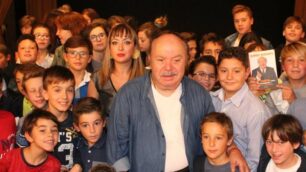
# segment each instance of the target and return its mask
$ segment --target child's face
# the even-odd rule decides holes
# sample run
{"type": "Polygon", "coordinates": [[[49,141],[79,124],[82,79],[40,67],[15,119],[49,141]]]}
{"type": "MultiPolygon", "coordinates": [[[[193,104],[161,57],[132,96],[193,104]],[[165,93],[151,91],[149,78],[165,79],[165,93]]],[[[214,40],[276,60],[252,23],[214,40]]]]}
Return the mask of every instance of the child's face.
{"type": "Polygon", "coordinates": [[[31,34],[32,26],[30,25],[26,25],[24,26],[20,29],[20,30],[22,34],[31,34]]]}
{"type": "Polygon", "coordinates": [[[37,44],[39,49],[43,50],[47,49],[50,44],[50,39],[49,30],[47,28],[41,27],[36,27],[33,32],[34,37],[35,35],[35,40],[37,44]]]}
{"type": "Polygon", "coordinates": [[[46,105],[46,101],[43,96],[42,94],[43,90],[43,81],[42,77],[37,77],[35,78],[31,78],[25,81],[25,84],[24,82],[26,96],[28,99],[32,104],[35,108],[42,108],[46,105]]]}
{"type": "Polygon", "coordinates": [[[290,43],[299,41],[300,39],[304,38],[304,34],[305,34],[303,30],[303,28],[301,24],[297,22],[294,22],[290,23],[284,28],[283,33],[284,38],[285,36],[286,41],[290,42],[290,43]]]}
{"type": "Polygon", "coordinates": [[[203,50],[202,55],[210,55],[216,58],[214,59],[217,61],[218,61],[218,57],[221,50],[222,50],[222,46],[220,44],[210,41],[208,42],[206,42],[203,46],[203,50]]]}
{"type": "Polygon", "coordinates": [[[59,27],[57,27],[57,31],[56,34],[59,38],[62,45],[71,37],[72,37],[72,34],[70,30],[66,30],[59,27]]]}
{"type": "Polygon", "coordinates": [[[200,63],[196,68],[194,72],[196,75],[192,76],[192,80],[193,79],[203,86],[207,91],[210,91],[213,87],[215,84],[217,80],[216,79],[216,75],[215,70],[213,65],[206,63],[200,63]]]}
{"type": "Polygon", "coordinates": [[[17,71],[15,75],[15,79],[17,86],[18,90],[21,94],[25,95],[22,85],[24,74],[19,71],[17,71]]]}
{"type": "Polygon", "coordinates": [[[84,47],[79,47],[75,48],[68,48],[67,52],[64,57],[68,67],[70,69],[73,71],[84,71],[86,68],[88,64],[91,60],[89,53],[88,48],[84,47]]]}
{"type": "Polygon", "coordinates": [[[234,15],[234,25],[237,32],[242,35],[246,33],[251,31],[252,30],[251,28],[253,24],[253,18],[249,16],[249,14],[245,11],[241,11],[243,12],[239,12],[235,14],[234,15]]]}
{"type": "Polygon", "coordinates": [[[105,120],[102,119],[100,114],[97,112],[95,111],[93,112],[80,115],[78,124],[75,125],[76,129],[80,132],[87,141],[89,146],[90,147],[94,145],[99,139],[101,136],[102,131],[103,133],[103,128],[105,125],[105,120]]]}
{"type": "Polygon", "coordinates": [[[270,133],[269,136],[266,141],[266,148],[268,152],[268,153],[271,157],[271,158],[278,168],[287,168],[293,165],[292,162],[295,156],[294,153],[294,149],[296,149],[298,148],[300,144],[298,143],[292,144],[288,141],[285,142],[285,141],[280,140],[280,139],[276,132],[273,132],[273,134],[270,133]],[[273,135],[273,140],[272,138],[273,135]]]}
{"type": "Polygon", "coordinates": [[[26,135],[25,133],[26,138],[30,143],[31,147],[35,147],[42,150],[50,152],[53,151],[54,148],[58,141],[58,133],[57,124],[51,120],[40,118],[42,119],[38,119],[35,125],[34,125],[31,133],[26,132],[26,135]]]}
{"type": "Polygon", "coordinates": [[[202,127],[202,147],[206,154],[209,159],[210,160],[216,163],[224,163],[228,158],[228,157],[226,153],[228,147],[231,143],[233,139],[228,138],[226,128],[219,124],[220,123],[212,122],[206,122],[202,127]]]}
{"type": "Polygon", "coordinates": [[[146,31],[139,31],[138,34],[138,42],[140,51],[145,52],[147,52],[149,50],[150,44],[150,40],[147,36],[145,32],[146,31]]]}
{"type": "Polygon", "coordinates": [[[218,78],[222,87],[224,90],[225,94],[225,98],[229,98],[233,96],[236,92],[240,90],[245,82],[249,74],[249,69],[244,66],[242,62],[237,59],[233,58],[227,59],[229,58],[224,58],[226,59],[223,59],[218,68],[218,78]]]}
{"type": "Polygon", "coordinates": [[[46,90],[43,91],[44,97],[47,101],[48,99],[48,110],[55,114],[60,113],[66,112],[70,107],[73,99],[74,93],[74,82],[70,80],[68,81],[61,81],[57,83],[53,83],[49,84],[47,90],[46,90]]]}
{"type": "Polygon", "coordinates": [[[286,73],[288,76],[289,80],[305,80],[306,74],[306,57],[298,55],[299,54],[293,54],[289,57],[286,57],[284,61],[285,62],[282,62],[283,69],[286,73]]]}
{"type": "Polygon", "coordinates": [[[102,27],[95,27],[90,33],[89,37],[91,41],[93,48],[93,50],[98,52],[102,52],[106,49],[107,43],[107,35],[105,31],[102,27]]]}
{"type": "Polygon", "coordinates": [[[21,41],[18,46],[17,56],[22,64],[29,63],[35,63],[35,62],[37,58],[37,48],[36,43],[31,40],[27,39],[26,39],[22,41],[21,41]]]}
{"type": "Polygon", "coordinates": [[[10,56],[8,56],[10,55],[6,56],[2,53],[0,51],[0,69],[3,69],[7,67],[8,65],[8,61],[10,60],[10,56]]]}
{"type": "Polygon", "coordinates": [[[194,60],[197,52],[197,44],[195,40],[191,40],[187,42],[187,43],[189,50],[189,58],[192,60],[194,60]]]}

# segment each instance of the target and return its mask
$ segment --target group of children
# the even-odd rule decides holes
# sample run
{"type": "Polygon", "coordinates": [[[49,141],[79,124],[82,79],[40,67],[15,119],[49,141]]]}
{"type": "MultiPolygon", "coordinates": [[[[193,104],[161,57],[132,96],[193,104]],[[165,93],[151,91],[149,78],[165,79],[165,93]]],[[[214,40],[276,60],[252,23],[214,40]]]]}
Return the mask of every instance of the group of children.
{"type": "MultiPolygon", "coordinates": [[[[27,32],[18,39],[15,56],[17,64],[14,71],[15,82],[11,82],[11,76],[4,71],[0,73],[0,106],[4,111],[0,111],[0,125],[3,129],[0,135],[0,171],[16,171],[22,169],[26,171],[92,171],[102,169],[115,170],[106,164],[107,160],[105,143],[106,139],[106,114],[100,102],[94,98],[87,97],[89,83],[92,77],[87,68],[92,65],[93,70],[103,67],[101,63],[102,59],[95,58],[98,53],[98,47],[105,47],[108,31],[99,24],[94,24],[89,28],[86,38],[79,35],[85,20],[77,18],[82,26],[75,28],[64,22],[66,17],[71,19],[76,14],[66,14],[57,23],[58,29],[57,33],[63,45],[58,48],[54,56],[48,51],[50,32],[45,26],[41,25],[34,27],[32,32],[27,32]],[[7,88],[16,88],[16,93],[7,88]],[[95,35],[90,35],[91,31],[99,33],[95,35]],[[14,150],[15,143],[20,147],[14,150]],[[101,40],[106,41],[99,45],[101,40]],[[97,60],[94,65],[92,60],[97,60]]],[[[249,165],[251,171],[306,171],[305,161],[306,155],[302,146],[303,132],[306,128],[306,121],[304,115],[306,91],[306,44],[298,41],[305,36],[303,24],[299,19],[289,17],[284,26],[284,35],[288,41],[279,53],[281,58],[283,84],[277,84],[277,90],[263,90],[260,86],[252,77],[248,80],[250,71],[247,52],[251,51],[250,48],[264,50],[262,43],[271,46],[264,38],[247,40],[252,43],[242,47],[230,47],[248,38],[253,22],[252,14],[249,9],[238,5],[233,8],[233,17],[237,33],[231,35],[224,41],[215,34],[211,33],[204,36],[201,42],[201,58],[196,58],[196,43],[194,34],[182,33],[189,47],[190,61],[188,72],[188,76],[202,85],[204,89],[211,92],[212,99],[216,112],[205,115],[200,127],[203,148],[205,155],[196,158],[193,165],[195,171],[230,171],[228,152],[239,149],[249,165]],[[239,22],[248,22],[248,29],[239,29],[239,22]],[[263,101],[258,98],[264,95],[269,97],[263,101]],[[282,115],[288,113],[293,115],[282,115]]],[[[159,30],[151,23],[147,23],[138,30],[140,49],[149,57],[150,38],[159,30]]],[[[6,47],[0,44],[0,69],[8,69],[10,56],[6,47]]],[[[114,28],[119,30],[109,40],[115,48],[126,32],[123,28],[114,28]]],[[[136,62],[139,54],[134,55],[136,35],[131,31],[132,42],[124,42],[125,46],[132,46],[130,53],[136,62]]],[[[124,63],[116,63],[116,57],[111,57],[111,53],[108,66],[114,65],[120,66],[124,63]]],[[[111,87],[115,88],[112,78],[108,75],[111,87]]],[[[145,56],[144,63],[149,66],[148,61],[145,56]]],[[[101,75],[96,73],[97,77],[101,75]]]]}

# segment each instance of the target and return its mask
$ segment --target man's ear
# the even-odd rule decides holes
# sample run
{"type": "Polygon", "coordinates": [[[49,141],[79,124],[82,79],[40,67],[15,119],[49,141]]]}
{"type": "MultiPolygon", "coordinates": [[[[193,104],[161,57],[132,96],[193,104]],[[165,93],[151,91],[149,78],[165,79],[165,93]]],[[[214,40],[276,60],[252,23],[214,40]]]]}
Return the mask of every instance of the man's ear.
{"type": "Polygon", "coordinates": [[[25,132],[24,137],[25,135],[26,140],[30,143],[34,142],[33,141],[33,138],[32,138],[30,133],[29,132],[25,132]]]}

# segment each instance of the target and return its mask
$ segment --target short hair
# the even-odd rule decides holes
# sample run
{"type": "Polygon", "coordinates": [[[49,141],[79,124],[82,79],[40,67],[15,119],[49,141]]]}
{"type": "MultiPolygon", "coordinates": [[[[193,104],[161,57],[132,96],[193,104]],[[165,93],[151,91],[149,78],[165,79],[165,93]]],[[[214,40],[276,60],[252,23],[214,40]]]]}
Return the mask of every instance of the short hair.
{"type": "MultiPolygon", "coordinates": [[[[205,123],[212,122],[218,123],[219,124],[225,128],[227,133],[226,133],[229,139],[233,137],[233,133],[234,133],[233,129],[233,125],[232,120],[224,113],[216,112],[212,112],[208,114],[203,118],[203,119],[200,126],[203,127],[205,123]]],[[[203,132],[202,130],[201,132],[203,132]]]]}
{"type": "Polygon", "coordinates": [[[202,53],[204,50],[204,45],[208,42],[212,42],[217,44],[221,46],[222,48],[222,50],[225,46],[225,42],[223,38],[219,36],[215,33],[213,32],[211,32],[203,35],[201,40],[200,43],[200,52],[202,53]]]}
{"type": "Polygon", "coordinates": [[[190,63],[188,70],[188,74],[193,76],[196,69],[200,64],[205,63],[213,66],[214,67],[214,71],[217,76],[217,69],[216,62],[214,57],[210,55],[204,55],[206,56],[201,56],[201,57],[194,60],[190,63]]]}
{"type": "Polygon", "coordinates": [[[19,21],[19,27],[20,29],[25,26],[28,25],[32,26],[35,25],[36,21],[35,17],[30,15],[24,15],[19,21]]]}
{"type": "Polygon", "coordinates": [[[34,43],[35,43],[37,50],[38,48],[38,46],[35,40],[35,36],[31,34],[24,34],[20,35],[20,36],[17,40],[16,47],[16,51],[18,51],[19,44],[23,41],[25,40],[29,40],[33,42],[34,43]]]}
{"type": "Polygon", "coordinates": [[[92,8],[85,8],[84,10],[83,8],[82,15],[85,15],[89,17],[91,21],[91,22],[95,19],[100,17],[100,16],[96,10],[92,8]]]}
{"type": "Polygon", "coordinates": [[[304,57],[305,60],[306,58],[306,44],[302,42],[298,41],[299,42],[294,42],[287,45],[281,50],[281,55],[280,53],[281,58],[281,62],[283,63],[287,57],[293,56],[294,55],[298,55],[304,57]]]}
{"type": "Polygon", "coordinates": [[[151,41],[155,34],[156,35],[159,31],[160,33],[160,29],[156,26],[155,26],[153,22],[145,22],[147,23],[143,23],[138,29],[138,32],[143,31],[145,34],[149,39],[151,41]]]}
{"type": "Polygon", "coordinates": [[[121,16],[117,15],[113,15],[111,16],[107,19],[107,21],[110,28],[111,28],[118,24],[122,23],[126,23],[125,19],[121,16]]]}
{"type": "Polygon", "coordinates": [[[109,28],[106,22],[96,23],[98,22],[94,22],[85,27],[83,31],[82,32],[82,36],[83,36],[89,40],[90,40],[90,34],[92,31],[94,29],[98,27],[100,27],[105,31],[105,35],[108,36],[109,30],[109,28]]]}
{"type": "Polygon", "coordinates": [[[245,44],[253,42],[256,43],[260,44],[260,43],[262,44],[263,43],[260,36],[258,36],[255,32],[251,31],[252,32],[245,33],[240,40],[239,44],[239,48],[240,47],[244,48],[245,44]]]}
{"type": "Polygon", "coordinates": [[[46,91],[48,87],[51,84],[68,81],[72,81],[75,85],[75,79],[73,74],[68,68],[61,66],[59,66],[55,65],[45,70],[43,77],[43,87],[46,91]]]}
{"type": "Polygon", "coordinates": [[[116,172],[116,170],[110,165],[105,163],[101,164],[100,163],[96,165],[91,168],[89,172],[116,172]]]}
{"type": "Polygon", "coordinates": [[[10,53],[9,49],[8,48],[5,44],[0,44],[0,54],[1,52],[4,56],[8,56],[10,53]]]}
{"type": "Polygon", "coordinates": [[[45,69],[43,67],[36,65],[38,64],[34,64],[28,63],[30,64],[21,64],[23,65],[25,70],[23,74],[24,74],[22,83],[22,87],[25,92],[27,92],[25,84],[26,81],[32,78],[34,78],[43,77],[44,71],[45,69]]]}
{"type": "Polygon", "coordinates": [[[243,65],[246,69],[247,68],[249,67],[249,63],[248,56],[245,50],[241,47],[228,47],[230,48],[226,48],[220,52],[217,65],[219,68],[219,66],[224,59],[236,59],[243,63],[243,65]]]}
{"type": "Polygon", "coordinates": [[[59,127],[59,123],[56,117],[50,112],[45,110],[39,109],[35,109],[27,115],[24,120],[22,128],[22,133],[29,132],[27,133],[31,134],[33,128],[36,124],[39,119],[45,119],[53,121],[57,125],[57,129],[59,127]]]}
{"type": "Polygon", "coordinates": [[[85,18],[79,13],[74,11],[66,13],[65,13],[57,17],[55,21],[57,27],[61,28],[65,30],[69,30],[72,34],[72,35],[76,35],[80,34],[83,29],[87,26],[87,22],[85,18]]]}
{"type": "Polygon", "coordinates": [[[247,53],[253,52],[256,48],[260,48],[262,51],[267,50],[267,48],[264,44],[260,43],[253,43],[255,44],[251,44],[246,50],[247,53]]]}
{"type": "Polygon", "coordinates": [[[27,75],[25,74],[35,72],[34,70],[39,70],[42,68],[36,64],[31,63],[27,63],[25,64],[20,64],[16,65],[15,69],[14,70],[14,74],[15,76],[17,72],[19,72],[23,74],[23,75],[27,75]]]}
{"type": "Polygon", "coordinates": [[[181,32],[180,35],[185,41],[185,42],[189,43],[188,42],[192,40],[196,41],[196,34],[193,32],[181,32]]]}
{"type": "Polygon", "coordinates": [[[105,117],[102,111],[102,108],[99,100],[96,99],[91,97],[85,97],[81,99],[80,99],[77,104],[73,107],[73,119],[75,124],[77,124],[79,121],[80,116],[86,114],[84,113],[98,112],[103,120],[105,117]]]}
{"type": "Polygon", "coordinates": [[[305,24],[303,19],[299,16],[291,16],[287,17],[283,24],[283,31],[287,26],[288,25],[292,23],[295,22],[299,23],[302,27],[302,30],[305,31],[305,24]]]}
{"type": "Polygon", "coordinates": [[[238,4],[236,5],[232,8],[232,14],[233,16],[238,13],[243,12],[247,12],[250,17],[253,17],[253,13],[250,7],[246,6],[247,5],[238,4]]]}
{"type": "Polygon", "coordinates": [[[301,125],[297,119],[293,116],[288,114],[277,114],[268,119],[264,124],[262,128],[262,136],[264,140],[267,140],[271,134],[272,140],[274,139],[272,135],[275,132],[277,134],[281,141],[289,141],[291,144],[296,143],[302,143],[303,133],[303,129],[301,125]]]}
{"type": "Polygon", "coordinates": [[[64,44],[64,50],[66,54],[68,52],[68,48],[87,47],[86,48],[88,49],[90,56],[92,53],[92,45],[90,41],[79,35],[77,35],[70,37],[64,44]]]}

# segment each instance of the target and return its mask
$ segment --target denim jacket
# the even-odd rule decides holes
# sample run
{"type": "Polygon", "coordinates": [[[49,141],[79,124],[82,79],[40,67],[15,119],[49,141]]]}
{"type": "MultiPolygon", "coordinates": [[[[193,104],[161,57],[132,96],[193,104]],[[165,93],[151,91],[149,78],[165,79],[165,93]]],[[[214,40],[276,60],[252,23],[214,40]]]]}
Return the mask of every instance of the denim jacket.
{"type": "MultiPolygon", "coordinates": [[[[232,47],[233,43],[236,39],[238,37],[238,33],[237,32],[230,35],[225,38],[225,47],[232,47]]],[[[273,49],[273,46],[270,41],[266,40],[265,38],[261,37],[261,39],[263,43],[267,48],[268,49],[273,49]]]]}
{"type": "MultiPolygon", "coordinates": [[[[151,172],[164,171],[165,163],[166,142],[159,119],[158,111],[157,111],[151,87],[151,83],[150,72],[144,76],[131,81],[121,88],[114,100],[111,110],[110,118],[108,126],[107,152],[109,161],[119,170],[125,170],[129,169],[132,172],[138,172],[142,171],[151,172]]],[[[214,108],[209,93],[201,86],[186,77],[182,78],[182,94],[180,100],[182,104],[182,108],[181,113],[183,133],[185,142],[186,155],[188,160],[190,170],[192,171],[192,166],[194,158],[198,155],[203,154],[200,137],[200,123],[204,115],[214,110],[214,108]]]]}

